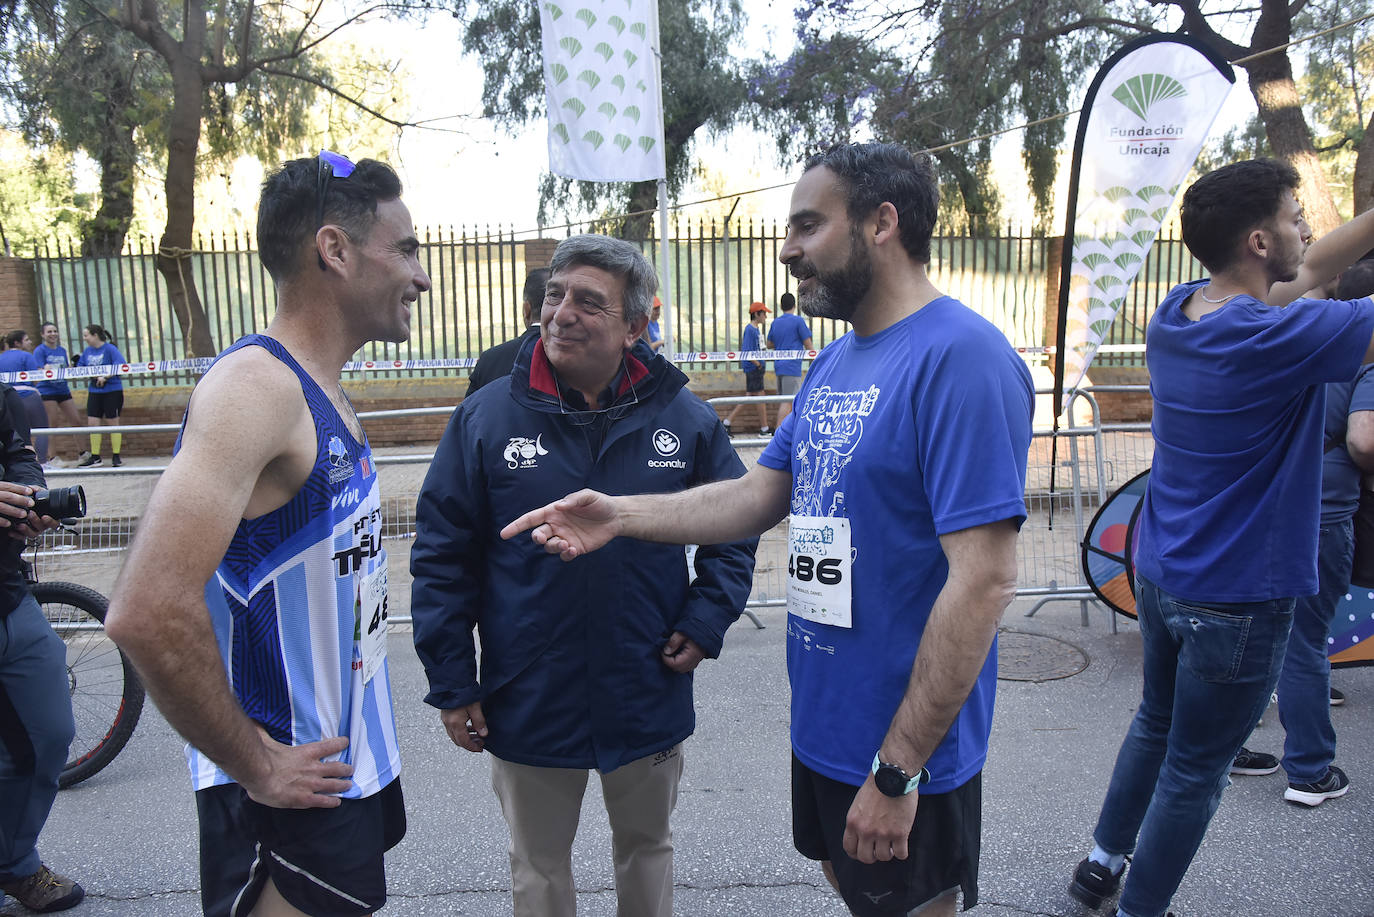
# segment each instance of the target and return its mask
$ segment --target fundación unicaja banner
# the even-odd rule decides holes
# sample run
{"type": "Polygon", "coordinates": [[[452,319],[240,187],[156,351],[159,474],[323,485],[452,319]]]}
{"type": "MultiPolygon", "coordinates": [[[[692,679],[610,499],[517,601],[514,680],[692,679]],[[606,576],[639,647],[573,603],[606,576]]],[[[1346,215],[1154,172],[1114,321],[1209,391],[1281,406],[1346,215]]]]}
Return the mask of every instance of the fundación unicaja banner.
{"type": "Polygon", "coordinates": [[[539,0],[548,119],[549,170],[565,177],[593,181],[637,181],[665,177],[659,68],[655,49],[659,40],[656,0],[539,0]]]}
{"type": "Polygon", "coordinates": [[[1174,200],[1236,79],[1232,68],[1218,53],[1197,39],[1184,35],[1153,35],[1130,42],[1105,63],[1090,86],[1079,121],[1073,159],[1061,275],[1055,381],[1055,415],[1057,424],[1064,392],[1076,390],[1117,315],[1174,200]]]}

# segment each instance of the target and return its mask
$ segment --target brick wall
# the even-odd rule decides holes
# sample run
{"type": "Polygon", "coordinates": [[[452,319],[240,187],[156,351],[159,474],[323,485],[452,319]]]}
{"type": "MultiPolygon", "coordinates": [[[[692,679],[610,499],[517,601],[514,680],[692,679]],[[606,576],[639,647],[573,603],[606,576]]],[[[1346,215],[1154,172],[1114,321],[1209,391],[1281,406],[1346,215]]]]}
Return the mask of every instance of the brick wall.
{"type": "Polygon", "coordinates": [[[36,341],[39,335],[37,290],[32,260],[0,256],[0,335],[19,328],[27,329],[36,341]]]}
{"type": "Polygon", "coordinates": [[[525,263],[528,270],[541,267],[547,267],[550,263],[559,240],[546,238],[540,238],[526,241],[524,246],[525,263]]]}

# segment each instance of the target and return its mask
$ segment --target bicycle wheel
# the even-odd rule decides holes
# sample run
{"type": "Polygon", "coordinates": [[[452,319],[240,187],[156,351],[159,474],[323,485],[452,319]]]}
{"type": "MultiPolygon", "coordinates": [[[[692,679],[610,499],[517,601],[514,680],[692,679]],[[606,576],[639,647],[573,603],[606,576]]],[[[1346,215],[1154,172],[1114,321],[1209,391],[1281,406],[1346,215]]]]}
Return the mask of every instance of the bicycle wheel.
{"type": "Polygon", "coordinates": [[[90,777],[107,766],[127,743],[138,721],[144,701],[144,690],[130,661],[106,635],[102,627],[108,605],[105,596],[79,584],[60,582],[42,582],[31,585],[32,594],[67,647],[67,670],[76,730],[67,761],[58,781],[63,789],[90,777]]]}

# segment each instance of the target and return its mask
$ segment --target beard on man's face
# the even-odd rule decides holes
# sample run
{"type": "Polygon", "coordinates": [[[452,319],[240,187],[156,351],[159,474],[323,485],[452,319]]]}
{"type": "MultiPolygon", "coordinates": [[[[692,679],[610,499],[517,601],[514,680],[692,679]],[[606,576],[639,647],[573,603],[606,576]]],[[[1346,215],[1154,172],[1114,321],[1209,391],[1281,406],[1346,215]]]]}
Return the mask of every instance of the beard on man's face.
{"type": "Polygon", "coordinates": [[[850,321],[860,300],[867,294],[872,285],[873,273],[871,259],[858,236],[852,235],[849,258],[843,266],[835,270],[821,272],[808,262],[798,262],[793,271],[793,276],[814,276],[816,283],[810,291],[799,295],[798,300],[803,312],[812,317],[850,321]]]}

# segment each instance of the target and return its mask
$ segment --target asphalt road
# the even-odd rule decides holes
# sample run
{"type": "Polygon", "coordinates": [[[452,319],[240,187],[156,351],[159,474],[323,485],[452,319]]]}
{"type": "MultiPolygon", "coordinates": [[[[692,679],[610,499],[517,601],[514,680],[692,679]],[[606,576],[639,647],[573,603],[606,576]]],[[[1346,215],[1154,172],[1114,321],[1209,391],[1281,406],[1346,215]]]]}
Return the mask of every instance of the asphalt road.
{"type": "MultiPolygon", "coordinates": [[[[1008,638],[1029,649],[1017,663],[1058,663],[1082,650],[1088,665],[1078,674],[1054,681],[1001,681],[985,790],[980,915],[1085,915],[1065,890],[1072,868],[1085,853],[1112,762],[1138,698],[1140,641],[1132,624],[1111,635],[1104,612],[1095,611],[1085,629],[1073,604],[1049,605],[1031,620],[1009,611],[1006,626],[1036,636],[1008,638]]],[[[683,915],[842,917],[846,912],[815,866],[794,852],[790,843],[784,614],[771,608],[763,612],[764,631],[743,622],[730,631],[723,659],[703,664],[697,679],[698,729],[688,748],[684,784],[676,816],[676,911],[683,915]]],[[[1369,917],[1374,914],[1374,807],[1374,668],[1340,670],[1334,678],[1350,701],[1333,712],[1340,743],[1338,759],[1353,780],[1349,795],[1311,811],[1282,802],[1283,776],[1241,778],[1227,791],[1202,848],[1172,906],[1178,917],[1243,914],[1249,917],[1369,917]]],[[[190,915],[198,912],[195,812],[178,739],[150,705],[129,747],[105,772],[61,794],[40,844],[46,862],[84,883],[89,899],[72,915],[190,915]]],[[[383,915],[510,915],[505,827],[489,785],[486,761],[451,746],[434,711],[423,705],[424,679],[406,633],[393,634],[389,646],[399,710],[410,833],[388,858],[390,900],[383,915]]],[[[589,917],[615,914],[608,830],[596,780],[592,780],[574,853],[580,913],[589,917]]],[[[1280,752],[1283,734],[1273,709],[1248,744],[1261,751],[1280,752]]]]}

